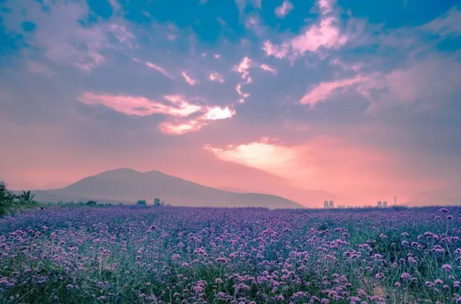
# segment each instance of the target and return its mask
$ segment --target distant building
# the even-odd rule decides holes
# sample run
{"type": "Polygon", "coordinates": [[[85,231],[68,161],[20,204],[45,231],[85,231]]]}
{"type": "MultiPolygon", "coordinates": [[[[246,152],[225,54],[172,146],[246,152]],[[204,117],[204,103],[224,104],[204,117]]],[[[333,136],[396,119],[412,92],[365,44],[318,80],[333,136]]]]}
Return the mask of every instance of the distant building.
{"type": "Polygon", "coordinates": [[[387,208],[387,201],[384,201],[383,203],[383,207],[386,208],[387,208]]]}
{"type": "Polygon", "coordinates": [[[338,205],[337,208],[341,209],[345,209],[347,207],[344,205],[338,205]]]}
{"type": "Polygon", "coordinates": [[[328,201],[324,201],[324,209],[328,209],[329,207],[329,202],[328,201]]]}
{"type": "Polygon", "coordinates": [[[380,201],[377,202],[377,207],[380,208],[382,207],[382,202],[380,201]]]}
{"type": "Polygon", "coordinates": [[[329,207],[330,209],[334,209],[334,205],[333,201],[329,201],[329,207]]]}

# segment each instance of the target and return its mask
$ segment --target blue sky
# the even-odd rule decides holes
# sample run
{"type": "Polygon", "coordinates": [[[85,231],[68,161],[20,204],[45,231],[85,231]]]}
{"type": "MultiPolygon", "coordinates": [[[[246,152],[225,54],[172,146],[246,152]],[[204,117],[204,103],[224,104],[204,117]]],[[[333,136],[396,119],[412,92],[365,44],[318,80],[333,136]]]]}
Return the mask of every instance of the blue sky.
{"type": "Polygon", "coordinates": [[[461,1],[379,0],[375,1],[329,0],[312,1],[240,0],[177,1],[157,0],[100,0],[96,1],[4,0],[0,2],[0,120],[2,142],[0,172],[13,187],[51,187],[65,184],[106,169],[129,167],[143,171],[155,169],[210,185],[270,192],[277,185],[282,189],[321,189],[359,200],[369,200],[378,196],[392,197],[396,193],[404,197],[429,188],[433,189],[458,182],[461,161],[461,1]]]}

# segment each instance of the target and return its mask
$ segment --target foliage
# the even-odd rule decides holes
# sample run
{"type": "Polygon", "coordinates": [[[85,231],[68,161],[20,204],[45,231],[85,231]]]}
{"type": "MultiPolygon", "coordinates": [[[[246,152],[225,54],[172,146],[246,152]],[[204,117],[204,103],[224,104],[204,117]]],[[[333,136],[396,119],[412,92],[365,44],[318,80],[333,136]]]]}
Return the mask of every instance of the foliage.
{"type": "Polygon", "coordinates": [[[334,212],[319,210],[270,210],[259,208],[187,208],[183,207],[139,208],[134,206],[90,207],[83,206],[79,208],[51,207],[39,212],[32,210],[0,220],[0,303],[273,303],[328,303],[332,304],[367,303],[459,303],[461,291],[461,207],[392,209],[348,210],[334,212]]]}
{"type": "Polygon", "coordinates": [[[136,204],[136,205],[141,206],[146,206],[146,201],[144,200],[138,200],[136,204]]]}
{"type": "Polygon", "coordinates": [[[24,191],[20,194],[16,194],[8,190],[4,182],[0,180],[0,215],[3,215],[7,213],[12,213],[25,210],[25,209],[37,206],[37,202],[34,201],[34,195],[31,195],[31,191],[24,191]]]}
{"type": "Polygon", "coordinates": [[[155,198],[154,201],[154,207],[160,207],[165,205],[165,202],[159,199],[160,198],[155,198]]]}

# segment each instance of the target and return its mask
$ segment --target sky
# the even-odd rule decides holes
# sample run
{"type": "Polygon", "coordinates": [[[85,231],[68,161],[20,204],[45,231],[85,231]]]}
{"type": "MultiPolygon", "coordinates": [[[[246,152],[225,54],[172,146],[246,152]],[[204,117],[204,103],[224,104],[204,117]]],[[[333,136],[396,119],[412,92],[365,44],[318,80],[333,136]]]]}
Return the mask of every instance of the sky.
{"type": "Polygon", "coordinates": [[[303,203],[302,190],[327,191],[342,198],[345,204],[374,202],[380,200],[406,199],[419,192],[461,183],[461,0],[378,0],[372,1],[344,0],[86,0],[2,0],[0,8],[0,177],[13,189],[46,189],[64,186],[84,177],[114,168],[131,168],[141,171],[155,170],[214,187],[281,194],[303,203]]]}

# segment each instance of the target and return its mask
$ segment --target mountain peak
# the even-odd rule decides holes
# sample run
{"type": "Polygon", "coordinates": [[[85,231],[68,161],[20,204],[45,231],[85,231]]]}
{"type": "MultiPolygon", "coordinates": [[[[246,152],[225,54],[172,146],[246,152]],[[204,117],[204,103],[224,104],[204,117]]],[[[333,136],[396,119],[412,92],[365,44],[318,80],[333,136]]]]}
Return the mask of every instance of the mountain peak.
{"type": "Polygon", "coordinates": [[[61,189],[46,191],[38,191],[36,196],[37,200],[48,201],[73,201],[94,199],[117,202],[129,202],[134,203],[138,200],[145,200],[151,203],[157,197],[172,205],[185,206],[224,207],[256,207],[279,208],[297,208],[302,207],[294,202],[278,196],[255,193],[249,193],[245,194],[221,190],[199,184],[154,170],[142,173],[128,168],[120,168],[102,172],[96,175],[84,178],[71,185],[61,189]]]}
{"type": "Polygon", "coordinates": [[[105,175],[109,175],[118,174],[116,175],[123,174],[140,174],[140,172],[130,168],[120,168],[116,169],[113,169],[105,171],[102,172],[95,175],[96,176],[105,175]]]}

